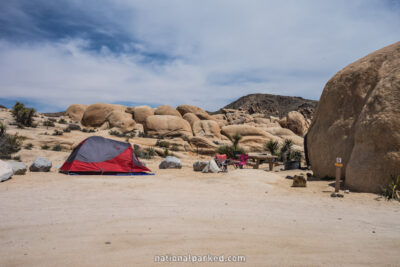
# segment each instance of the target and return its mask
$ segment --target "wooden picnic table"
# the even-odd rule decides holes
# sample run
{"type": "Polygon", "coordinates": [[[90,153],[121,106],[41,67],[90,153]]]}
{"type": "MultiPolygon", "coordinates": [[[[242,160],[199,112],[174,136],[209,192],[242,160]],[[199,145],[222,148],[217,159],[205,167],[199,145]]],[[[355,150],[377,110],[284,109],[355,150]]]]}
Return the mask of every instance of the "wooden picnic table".
{"type": "Polygon", "coordinates": [[[254,169],[258,169],[260,164],[264,161],[266,161],[269,165],[269,170],[272,171],[273,169],[273,165],[275,161],[278,157],[277,156],[273,156],[269,154],[263,153],[250,153],[248,154],[249,158],[255,161],[255,163],[253,166],[254,169]]]}

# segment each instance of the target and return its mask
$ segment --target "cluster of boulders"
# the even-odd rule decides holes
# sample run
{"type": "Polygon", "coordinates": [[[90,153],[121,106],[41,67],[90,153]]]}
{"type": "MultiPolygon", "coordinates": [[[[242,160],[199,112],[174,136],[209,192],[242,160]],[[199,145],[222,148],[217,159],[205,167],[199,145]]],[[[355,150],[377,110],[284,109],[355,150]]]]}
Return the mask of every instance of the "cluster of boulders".
{"type": "MultiPolygon", "coordinates": [[[[0,160],[0,183],[9,179],[14,175],[23,175],[25,174],[27,170],[27,166],[25,163],[18,161],[11,160],[9,161],[4,161],[0,160]]],[[[35,159],[35,160],[31,165],[29,169],[32,172],[49,172],[52,166],[52,162],[47,159],[42,157],[39,157],[35,159]]]]}
{"type": "Polygon", "coordinates": [[[180,138],[190,144],[192,151],[197,151],[203,153],[214,153],[218,145],[229,144],[235,134],[241,135],[240,145],[250,151],[264,151],[264,144],[270,140],[281,142],[285,139],[291,139],[298,149],[303,150],[303,138],[309,123],[298,111],[284,119],[273,117],[268,117],[260,113],[249,114],[246,110],[222,109],[220,114],[211,115],[200,107],[189,105],[180,105],[176,109],[168,105],[164,105],[154,108],[147,106],[128,107],[121,105],[97,103],[89,106],[76,104],[71,105],[66,111],[66,115],[86,127],[96,127],[100,129],[109,129],[123,133],[133,133],[133,136],[180,138]],[[285,119],[288,123],[280,123],[285,119]]]}

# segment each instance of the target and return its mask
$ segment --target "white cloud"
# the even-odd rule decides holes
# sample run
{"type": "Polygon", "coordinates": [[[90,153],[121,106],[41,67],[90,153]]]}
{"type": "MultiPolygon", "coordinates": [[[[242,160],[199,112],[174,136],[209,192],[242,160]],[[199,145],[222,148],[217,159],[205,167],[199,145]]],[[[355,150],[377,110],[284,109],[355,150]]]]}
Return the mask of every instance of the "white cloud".
{"type": "Polygon", "coordinates": [[[78,38],[19,44],[3,39],[0,44],[0,91],[2,97],[26,97],[53,102],[62,109],[72,103],[114,102],[123,101],[140,103],[177,105],[184,103],[199,105],[209,110],[215,110],[233,99],[249,93],[270,93],[301,96],[308,98],[318,99],[324,85],[333,74],[349,63],[373,51],[398,40],[400,33],[400,15],[382,1],[193,1],[120,1],[88,2],[78,7],[92,17],[91,9],[96,2],[96,13],[101,26],[107,21],[112,27],[103,30],[109,32],[118,29],[139,43],[127,45],[134,47],[140,54],[113,53],[105,47],[99,52],[87,49],[91,41],[78,38]],[[157,58],[149,63],[147,54],[167,54],[171,59],[159,64],[157,58]],[[114,10],[125,10],[121,16],[114,10]]]}

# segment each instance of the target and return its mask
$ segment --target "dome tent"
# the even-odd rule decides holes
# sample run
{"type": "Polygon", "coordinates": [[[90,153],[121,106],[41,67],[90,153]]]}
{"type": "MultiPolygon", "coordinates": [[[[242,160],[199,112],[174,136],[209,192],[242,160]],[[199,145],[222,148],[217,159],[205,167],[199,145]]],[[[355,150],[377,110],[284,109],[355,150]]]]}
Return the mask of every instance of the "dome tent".
{"type": "Polygon", "coordinates": [[[117,141],[97,136],[92,136],[81,142],[73,151],[60,169],[61,172],[68,173],[84,173],[105,174],[103,173],[112,174],[120,173],[135,174],[149,172],[151,171],[141,163],[134,153],[132,147],[129,143],[117,141]]]}

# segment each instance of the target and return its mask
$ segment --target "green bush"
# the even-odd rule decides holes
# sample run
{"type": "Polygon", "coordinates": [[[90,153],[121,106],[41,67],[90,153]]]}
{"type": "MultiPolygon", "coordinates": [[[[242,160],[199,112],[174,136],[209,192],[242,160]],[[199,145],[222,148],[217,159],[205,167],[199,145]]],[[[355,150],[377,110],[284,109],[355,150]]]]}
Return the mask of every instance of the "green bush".
{"type": "Polygon", "coordinates": [[[143,151],[145,152],[140,153],[142,154],[141,157],[141,158],[148,159],[152,159],[156,154],[155,150],[153,149],[155,148],[150,147],[148,148],[147,148],[143,151]]]}
{"type": "Polygon", "coordinates": [[[280,144],[276,141],[270,140],[265,144],[265,149],[271,153],[271,155],[278,155],[279,145],[280,144]]]}
{"type": "Polygon", "coordinates": [[[26,108],[25,105],[17,101],[12,110],[12,113],[19,127],[27,126],[28,127],[32,126],[33,121],[33,117],[35,113],[35,109],[31,108],[26,108]]]}
{"type": "Polygon", "coordinates": [[[5,134],[7,129],[6,125],[4,125],[1,121],[0,123],[0,137],[4,135],[5,134]]]}
{"type": "Polygon", "coordinates": [[[57,130],[58,129],[54,130],[53,134],[51,135],[55,136],[59,136],[63,135],[63,131],[57,130]]]}
{"type": "Polygon", "coordinates": [[[62,150],[62,146],[59,144],[55,145],[52,149],[54,151],[61,151],[62,150]]]}
{"type": "Polygon", "coordinates": [[[63,124],[67,124],[67,122],[64,118],[60,118],[62,119],[59,119],[58,123],[63,124]]]}
{"type": "Polygon", "coordinates": [[[50,127],[54,127],[55,126],[54,122],[50,120],[47,120],[43,122],[43,126],[50,127]]]}
{"type": "Polygon", "coordinates": [[[222,145],[217,148],[217,153],[220,154],[226,154],[228,159],[229,158],[234,159],[236,156],[236,154],[245,154],[245,150],[242,148],[238,146],[236,147],[232,145],[233,146],[226,145],[222,145]]]}
{"type": "Polygon", "coordinates": [[[5,159],[9,159],[11,158],[11,154],[18,152],[21,148],[21,141],[22,137],[18,136],[18,134],[10,135],[8,135],[5,131],[1,137],[0,135],[0,158],[5,159]]]}
{"type": "Polygon", "coordinates": [[[48,150],[50,147],[46,144],[45,144],[41,146],[41,149],[44,150],[48,150]]]}
{"type": "Polygon", "coordinates": [[[238,145],[240,141],[242,138],[242,136],[240,134],[236,133],[232,136],[232,142],[234,147],[237,148],[238,148],[238,145]]]}
{"type": "Polygon", "coordinates": [[[168,148],[170,147],[170,143],[166,141],[162,140],[157,140],[156,145],[157,146],[164,148],[168,148]]]}
{"type": "Polygon", "coordinates": [[[390,180],[388,185],[384,187],[381,187],[382,191],[382,195],[387,199],[389,200],[392,199],[399,201],[400,201],[400,175],[391,175],[390,180]]]}
{"type": "Polygon", "coordinates": [[[24,148],[28,150],[30,150],[34,147],[32,143],[29,143],[25,145],[24,148]]]}
{"type": "Polygon", "coordinates": [[[293,141],[289,139],[285,139],[284,142],[281,147],[279,153],[279,160],[282,161],[290,161],[292,160],[291,155],[292,157],[292,153],[293,141]]]}
{"type": "Polygon", "coordinates": [[[172,144],[172,147],[169,149],[172,151],[179,151],[179,146],[176,144],[172,144]]]}

